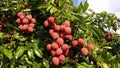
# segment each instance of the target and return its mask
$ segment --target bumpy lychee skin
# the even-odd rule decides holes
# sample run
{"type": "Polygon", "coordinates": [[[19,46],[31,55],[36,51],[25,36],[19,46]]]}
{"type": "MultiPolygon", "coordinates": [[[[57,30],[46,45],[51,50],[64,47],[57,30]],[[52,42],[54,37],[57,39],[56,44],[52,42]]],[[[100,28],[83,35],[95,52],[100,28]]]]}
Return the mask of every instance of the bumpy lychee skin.
{"type": "Polygon", "coordinates": [[[78,45],[78,41],[77,40],[73,40],[72,42],[72,46],[76,48],[78,45]]]}
{"type": "Polygon", "coordinates": [[[64,25],[67,27],[70,27],[70,21],[66,20],[63,24],[64,25]]]}
{"type": "Polygon", "coordinates": [[[59,63],[59,58],[57,57],[53,57],[52,60],[53,65],[58,66],[60,62],[59,63]]]}
{"type": "Polygon", "coordinates": [[[47,44],[46,50],[47,49],[49,52],[51,49],[52,44],[51,46],[51,44],[47,44]]]}
{"type": "Polygon", "coordinates": [[[78,39],[78,43],[82,48],[84,45],[84,40],[81,38],[78,39]]]}
{"type": "Polygon", "coordinates": [[[65,43],[64,42],[63,38],[58,38],[56,41],[56,43],[60,46],[61,46],[65,43]]]}
{"type": "Polygon", "coordinates": [[[51,50],[51,54],[52,56],[56,56],[56,51],[55,50],[51,50]]]}
{"type": "Polygon", "coordinates": [[[34,29],[35,24],[31,23],[30,22],[29,27],[33,27],[34,29]]]}
{"type": "Polygon", "coordinates": [[[59,48],[58,44],[54,42],[53,42],[51,46],[51,48],[55,50],[59,48]]]}
{"type": "Polygon", "coordinates": [[[24,18],[22,21],[23,24],[27,24],[29,22],[28,19],[24,18]]]}
{"type": "Polygon", "coordinates": [[[32,20],[32,15],[27,15],[26,17],[29,21],[32,20]]]}
{"type": "Polygon", "coordinates": [[[28,32],[32,33],[34,30],[34,28],[32,27],[28,27],[28,32]]]}
{"type": "Polygon", "coordinates": [[[87,47],[88,50],[92,51],[94,49],[94,45],[92,44],[88,44],[87,47]]]}
{"type": "Polygon", "coordinates": [[[88,49],[86,48],[82,48],[81,51],[82,55],[87,56],[88,54],[88,49]]]}
{"type": "Polygon", "coordinates": [[[62,38],[65,38],[65,33],[61,33],[58,35],[62,38]]]}
{"type": "Polygon", "coordinates": [[[24,14],[21,12],[20,12],[16,15],[19,17],[24,14]]]}
{"type": "Polygon", "coordinates": [[[19,25],[19,29],[22,30],[23,30],[23,25],[19,25]]]}
{"type": "Polygon", "coordinates": [[[61,55],[58,57],[61,62],[63,62],[65,60],[65,56],[63,55],[61,55]]]}
{"type": "Polygon", "coordinates": [[[61,48],[62,48],[63,51],[65,51],[69,49],[71,47],[67,44],[63,44],[61,48]]]}
{"type": "Polygon", "coordinates": [[[50,23],[54,23],[55,21],[55,17],[51,16],[47,19],[50,23]]]}
{"type": "Polygon", "coordinates": [[[44,22],[44,26],[47,27],[49,26],[49,23],[46,19],[44,22]]]}
{"type": "Polygon", "coordinates": [[[28,29],[28,25],[23,25],[23,30],[27,30],[28,29]]]}
{"type": "Polygon", "coordinates": [[[50,36],[51,34],[51,37],[54,32],[54,30],[52,29],[50,29],[49,32],[50,36]]]}
{"type": "Polygon", "coordinates": [[[66,26],[65,25],[61,25],[60,27],[60,31],[64,31],[66,26]]]}
{"type": "Polygon", "coordinates": [[[69,40],[70,41],[74,40],[73,39],[72,35],[65,35],[65,38],[69,40]]]}
{"type": "Polygon", "coordinates": [[[71,34],[72,30],[71,27],[66,27],[65,30],[66,35],[67,34],[71,34]]]}
{"type": "Polygon", "coordinates": [[[57,56],[62,55],[63,52],[61,48],[58,48],[56,51],[56,55],[59,55],[57,56]]]}
{"type": "Polygon", "coordinates": [[[17,24],[20,24],[21,22],[20,18],[19,17],[16,21],[17,24]]]}
{"type": "Polygon", "coordinates": [[[54,32],[53,34],[52,32],[52,36],[53,40],[55,40],[59,37],[58,33],[54,32]]]}
{"type": "Polygon", "coordinates": [[[31,23],[36,23],[36,19],[34,18],[32,18],[31,21],[31,23]]]}
{"type": "Polygon", "coordinates": [[[59,31],[60,30],[60,26],[59,25],[55,25],[54,29],[55,31],[59,31]]]}
{"type": "Polygon", "coordinates": [[[20,15],[22,16],[18,17],[22,20],[25,18],[24,15],[20,15]]]}

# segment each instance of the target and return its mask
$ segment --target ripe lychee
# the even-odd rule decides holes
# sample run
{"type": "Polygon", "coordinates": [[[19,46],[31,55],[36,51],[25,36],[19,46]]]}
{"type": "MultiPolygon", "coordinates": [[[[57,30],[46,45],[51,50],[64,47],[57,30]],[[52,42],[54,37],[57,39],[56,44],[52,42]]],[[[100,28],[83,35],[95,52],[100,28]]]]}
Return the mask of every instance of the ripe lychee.
{"type": "Polygon", "coordinates": [[[58,38],[56,41],[56,43],[60,46],[61,46],[65,43],[64,42],[63,38],[58,38]]]}
{"type": "Polygon", "coordinates": [[[59,48],[58,44],[54,42],[51,44],[51,48],[55,50],[59,48]]]}
{"type": "Polygon", "coordinates": [[[34,18],[32,18],[31,21],[31,23],[36,23],[36,19],[34,18]]]}
{"type": "Polygon", "coordinates": [[[35,24],[33,23],[31,23],[30,22],[29,27],[33,27],[34,29],[35,24]]]}
{"type": "Polygon", "coordinates": [[[27,15],[26,17],[29,21],[32,20],[32,15],[27,15]]]}
{"type": "Polygon", "coordinates": [[[94,45],[92,44],[88,44],[87,47],[87,49],[91,51],[92,50],[94,49],[94,45]]]}
{"type": "Polygon", "coordinates": [[[63,51],[65,51],[69,49],[71,47],[67,44],[63,44],[61,48],[62,48],[63,51]]]}
{"type": "Polygon", "coordinates": [[[78,41],[77,40],[73,40],[72,42],[72,46],[76,48],[78,44],[78,41]]]}
{"type": "Polygon", "coordinates": [[[28,19],[24,18],[22,21],[23,24],[27,24],[29,22],[28,19]]]}
{"type": "Polygon", "coordinates": [[[78,43],[82,48],[84,45],[84,40],[81,38],[78,39],[78,43]]]}
{"type": "Polygon", "coordinates": [[[50,23],[54,23],[55,21],[55,17],[51,16],[48,18],[48,20],[50,23]]]}
{"type": "Polygon", "coordinates": [[[20,18],[19,17],[16,21],[17,24],[20,24],[21,22],[20,18]]]}
{"type": "Polygon", "coordinates": [[[59,55],[57,56],[62,55],[63,52],[61,48],[58,48],[56,51],[56,55],[59,55]]]}
{"type": "Polygon", "coordinates": [[[44,26],[47,27],[49,26],[49,23],[46,19],[44,22],[44,26]]]}
{"type": "Polygon", "coordinates": [[[19,17],[23,15],[23,14],[24,13],[20,12],[16,15],[19,17]]]}
{"type": "Polygon", "coordinates": [[[87,56],[88,54],[88,49],[86,48],[82,48],[81,51],[82,55],[87,56]]]}
{"type": "Polygon", "coordinates": [[[51,54],[52,56],[56,56],[56,51],[55,50],[51,50],[51,54]]]}
{"type": "Polygon", "coordinates": [[[32,27],[28,27],[28,32],[32,33],[34,30],[34,28],[32,27]]]}
{"type": "Polygon", "coordinates": [[[52,59],[52,63],[56,66],[60,65],[59,64],[59,58],[57,57],[53,57],[52,59]]]}
{"type": "Polygon", "coordinates": [[[54,32],[52,34],[52,39],[55,40],[59,37],[58,33],[54,32]]]}
{"type": "Polygon", "coordinates": [[[22,30],[23,30],[23,25],[19,25],[19,29],[22,30]]]}
{"type": "Polygon", "coordinates": [[[65,38],[69,40],[70,41],[74,40],[73,39],[72,35],[65,35],[65,38]]]}
{"type": "Polygon", "coordinates": [[[72,33],[71,27],[66,27],[65,30],[66,35],[67,34],[71,34],[71,31],[72,33]]]}
{"type": "Polygon", "coordinates": [[[23,30],[27,30],[28,29],[28,25],[23,25],[23,30]]]}
{"type": "Polygon", "coordinates": [[[55,31],[59,31],[60,30],[60,26],[59,25],[55,25],[54,29],[55,31]]]}
{"type": "Polygon", "coordinates": [[[50,28],[49,33],[51,36],[54,32],[54,30],[52,29],[51,30],[50,28]]]}
{"type": "Polygon", "coordinates": [[[60,27],[60,31],[64,31],[66,26],[65,25],[61,25],[60,27]]]}
{"type": "Polygon", "coordinates": [[[61,55],[58,57],[61,62],[63,62],[65,60],[65,56],[63,55],[61,55]]]}
{"type": "Polygon", "coordinates": [[[47,49],[49,52],[51,49],[52,44],[51,46],[51,44],[47,44],[46,50],[47,49]]]}
{"type": "Polygon", "coordinates": [[[70,21],[66,20],[67,21],[64,21],[63,25],[67,26],[65,27],[70,27],[70,21]]]}

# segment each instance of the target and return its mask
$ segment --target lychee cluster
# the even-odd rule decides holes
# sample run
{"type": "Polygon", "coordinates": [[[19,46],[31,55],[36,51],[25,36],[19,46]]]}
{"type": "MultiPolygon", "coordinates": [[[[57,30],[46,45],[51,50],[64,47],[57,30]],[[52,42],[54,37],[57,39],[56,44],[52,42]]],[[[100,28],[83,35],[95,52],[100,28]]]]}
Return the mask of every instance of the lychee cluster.
{"type": "Polygon", "coordinates": [[[48,18],[48,19],[44,21],[44,26],[45,28],[49,28],[49,33],[51,37],[53,40],[54,41],[50,44],[47,44],[46,48],[49,52],[50,50],[50,52],[52,56],[52,63],[56,66],[57,66],[66,59],[65,58],[65,57],[69,57],[72,53],[72,51],[70,51],[70,47],[69,44],[68,44],[65,42],[66,40],[71,42],[72,46],[76,48],[79,44],[80,46],[84,48],[81,49],[81,53],[85,56],[88,54],[88,50],[93,50],[94,48],[92,44],[89,44],[86,49],[84,46],[84,40],[81,38],[77,39],[79,40],[74,40],[71,34],[72,32],[72,30],[70,26],[70,21],[66,20],[61,24],[63,25],[59,25],[55,23],[56,21],[55,17],[51,16],[49,17],[48,18]]]}
{"type": "Polygon", "coordinates": [[[23,16],[25,15],[21,12],[20,12],[16,15],[20,18],[17,18],[16,22],[19,26],[19,28],[20,30],[28,33],[32,33],[34,31],[34,27],[36,22],[36,19],[32,17],[32,15],[23,16]]]}

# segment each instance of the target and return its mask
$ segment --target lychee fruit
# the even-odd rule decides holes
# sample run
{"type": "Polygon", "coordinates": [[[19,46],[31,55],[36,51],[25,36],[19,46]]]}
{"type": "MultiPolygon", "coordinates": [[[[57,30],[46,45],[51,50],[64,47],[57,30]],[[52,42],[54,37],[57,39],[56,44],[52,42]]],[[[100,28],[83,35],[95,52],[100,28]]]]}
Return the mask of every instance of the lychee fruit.
{"type": "Polygon", "coordinates": [[[63,62],[65,60],[65,56],[63,55],[61,55],[58,57],[61,62],[63,62]]]}
{"type": "Polygon", "coordinates": [[[23,30],[23,25],[19,25],[19,29],[22,30],[23,30]]]}
{"type": "Polygon", "coordinates": [[[47,27],[49,26],[49,23],[46,19],[44,22],[44,26],[47,27]]]}
{"type": "Polygon", "coordinates": [[[70,21],[67,20],[63,22],[63,25],[67,26],[65,27],[70,27],[70,21]]]}
{"type": "Polygon", "coordinates": [[[23,24],[27,24],[29,22],[28,19],[24,18],[22,21],[23,24]]]}
{"type": "Polygon", "coordinates": [[[56,56],[56,51],[55,50],[51,50],[51,54],[52,56],[56,56]]]}
{"type": "Polygon", "coordinates": [[[32,27],[28,27],[28,32],[32,33],[34,30],[34,28],[32,27]]]}
{"type": "Polygon", "coordinates": [[[58,38],[56,41],[56,43],[60,46],[61,46],[65,43],[64,42],[63,38],[58,38]]]}
{"type": "Polygon", "coordinates": [[[78,44],[78,41],[77,40],[73,40],[72,42],[72,46],[76,48],[78,44]]]}
{"type": "Polygon", "coordinates": [[[32,15],[27,15],[26,17],[29,21],[32,20],[32,15]]]}
{"type": "Polygon", "coordinates": [[[32,18],[31,21],[31,23],[36,23],[36,19],[34,18],[32,18]]]}
{"type": "Polygon", "coordinates": [[[81,38],[78,39],[78,43],[82,48],[84,45],[84,40],[81,38]]]}
{"type": "Polygon", "coordinates": [[[59,63],[59,58],[57,57],[53,57],[52,59],[52,63],[56,66],[58,66],[60,62],[59,63]]]}
{"type": "Polygon", "coordinates": [[[52,34],[52,39],[55,40],[59,37],[58,33],[54,32],[52,34]]]}
{"type": "Polygon", "coordinates": [[[72,35],[65,35],[65,38],[69,40],[70,41],[74,40],[73,39],[72,35]]]}
{"type": "Polygon", "coordinates": [[[51,16],[47,19],[50,23],[54,23],[55,21],[55,17],[51,16]]]}
{"type": "Polygon", "coordinates": [[[62,48],[63,51],[65,51],[69,49],[71,47],[67,44],[63,44],[61,48],[62,48]]]}
{"type": "Polygon", "coordinates": [[[81,51],[82,55],[87,56],[88,54],[88,49],[86,48],[81,48],[81,51]]]}
{"type": "Polygon", "coordinates": [[[71,31],[72,33],[71,27],[66,27],[65,30],[66,35],[67,34],[71,34],[71,31]]]}
{"type": "Polygon", "coordinates": [[[60,27],[60,31],[64,31],[66,26],[65,25],[61,25],[60,27]]]}
{"type": "Polygon", "coordinates": [[[59,25],[55,25],[54,29],[55,31],[59,31],[60,30],[60,26],[59,25]]]}
{"type": "Polygon", "coordinates": [[[20,12],[16,15],[19,17],[23,15],[23,14],[24,13],[20,12]]]}
{"type": "Polygon", "coordinates": [[[92,50],[94,49],[94,45],[92,44],[88,44],[87,47],[87,49],[91,51],[92,50]]]}
{"type": "Polygon", "coordinates": [[[27,30],[28,29],[28,25],[23,25],[23,30],[27,30]]]}
{"type": "Polygon", "coordinates": [[[55,50],[59,48],[58,44],[54,42],[51,44],[51,48],[55,50]]]}
{"type": "Polygon", "coordinates": [[[51,36],[54,32],[54,30],[52,29],[51,30],[50,28],[49,33],[51,36]]]}
{"type": "Polygon", "coordinates": [[[19,17],[22,21],[24,19],[24,15],[22,15],[19,17]]]}
{"type": "Polygon", "coordinates": [[[49,52],[51,49],[52,44],[51,46],[51,44],[47,44],[46,50],[47,49],[49,52]]]}
{"type": "Polygon", "coordinates": [[[19,17],[16,21],[17,24],[20,24],[21,22],[20,18],[19,17]]]}
{"type": "Polygon", "coordinates": [[[29,27],[33,27],[34,29],[35,24],[33,23],[31,23],[30,22],[29,27]]]}
{"type": "Polygon", "coordinates": [[[58,48],[56,51],[56,55],[59,55],[57,56],[62,55],[63,52],[61,48],[58,48]]]}

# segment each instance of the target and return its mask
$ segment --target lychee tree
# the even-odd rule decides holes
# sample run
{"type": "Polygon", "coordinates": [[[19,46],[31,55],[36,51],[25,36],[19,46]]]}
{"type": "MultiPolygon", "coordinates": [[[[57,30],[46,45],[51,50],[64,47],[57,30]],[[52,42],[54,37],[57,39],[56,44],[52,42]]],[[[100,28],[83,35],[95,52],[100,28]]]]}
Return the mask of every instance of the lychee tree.
{"type": "Polygon", "coordinates": [[[17,1],[11,0],[4,0],[0,1],[0,68],[55,68],[53,67],[60,68],[112,68],[119,68],[120,66],[120,59],[119,61],[120,55],[120,45],[119,41],[120,35],[116,33],[116,30],[119,29],[119,25],[120,21],[119,20],[114,14],[105,12],[97,13],[96,14],[93,10],[88,10],[89,3],[88,5],[87,0],[84,4],[80,3],[79,7],[74,6],[72,0],[15,0],[17,1]]]}

